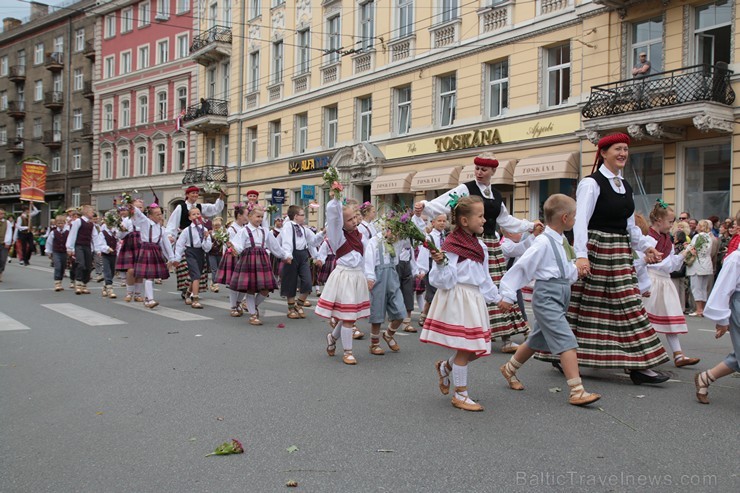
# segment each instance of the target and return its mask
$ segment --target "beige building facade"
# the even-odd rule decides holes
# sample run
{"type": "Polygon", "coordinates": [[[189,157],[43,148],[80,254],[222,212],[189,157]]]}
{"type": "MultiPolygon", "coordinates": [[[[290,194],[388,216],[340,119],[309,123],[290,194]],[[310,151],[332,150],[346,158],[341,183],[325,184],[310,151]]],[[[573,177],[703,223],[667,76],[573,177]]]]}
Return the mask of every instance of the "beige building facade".
{"type": "Polygon", "coordinates": [[[453,0],[300,1],[246,1],[244,11],[235,5],[228,26],[219,7],[203,13],[202,42],[190,55],[201,64],[199,94],[207,103],[184,126],[198,133],[199,159],[228,166],[232,203],[248,189],[258,189],[265,200],[284,190],[285,203],[309,206],[309,221],[321,225],[327,193],[322,187],[322,168],[337,165],[350,197],[390,205],[409,205],[416,199],[433,197],[458,183],[472,179],[472,157],[485,150],[494,151],[501,163],[493,179],[518,217],[537,218],[546,196],[558,192],[574,195],[577,180],[591,172],[597,138],[612,132],[628,132],[633,138],[630,162],[624,173],[635,190],[638,210],[647,211],[658,196],[695,216],[726,216],[740,208],[739,134],[736,123],[738,111],[732,86],[736,85],[738,13],[734,2],[597,1],[563,0],[461,2],[453,0]],[[652,66],[648,76],[634,78],[631,71],[644,51],[652,66]]]}

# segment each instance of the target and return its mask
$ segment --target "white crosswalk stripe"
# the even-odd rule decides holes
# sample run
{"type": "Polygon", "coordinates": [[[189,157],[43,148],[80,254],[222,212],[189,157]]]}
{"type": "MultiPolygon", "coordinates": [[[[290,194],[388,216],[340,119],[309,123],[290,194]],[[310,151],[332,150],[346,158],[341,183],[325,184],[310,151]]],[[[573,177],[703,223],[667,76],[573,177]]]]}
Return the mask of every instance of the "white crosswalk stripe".
{"type": "Polygon", "coordinates": [[[160,305],[153,309],[146,308],[143,304],[134,302],[130,303],[120,301],[115,304],[160,316],[183,322],[188,321],[195,321],[212,320],[212,318],[200,315],[194,312],[195,310],[188,308],[189,311],[185,311],[166,307],[160,305]]]}
{"type": "Polygon", "coordinates": [[[127,324],[127,322],[93,311],[71,303],[58,303],[56,304],[42,304],[42,306],[84,324],[91,326],[118,325],[122,325],[127,324]]]}
{"type": "Polygon", "coordinates": [[[1,312],[0,313],[0,331],[17,331],[30,330],[30,328],[24,324],[16,320],[1,312]]]}
{"type": "MultiPolygon", "coordinates": [[[[205,299],[201,298],[200,301],[203,305],[222,309],[230,311],[231,307],[229,302],[222,301],[209,299],[205,299]]],[[[279,312],[263,308],[260,308],[260,318],[268,317],[272,317],[284,315],[284,313],[279,312]]]]}

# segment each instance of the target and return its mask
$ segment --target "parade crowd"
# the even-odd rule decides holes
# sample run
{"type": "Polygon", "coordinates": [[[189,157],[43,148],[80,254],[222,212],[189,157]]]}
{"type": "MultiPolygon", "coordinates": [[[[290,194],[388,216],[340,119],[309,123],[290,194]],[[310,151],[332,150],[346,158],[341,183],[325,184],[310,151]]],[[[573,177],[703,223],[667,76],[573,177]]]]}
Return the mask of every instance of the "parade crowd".
{"type": "Polygon", "coordinates": [[[706,317],[716,323],[716,338],[730,331],[732,353],[711,369],[694,374],[697,401],[709,404],[708,389],[715,380],[740,370],[737,359],[740,340],[740,216],[722,221],[717,217],[697,220],[658,199],[647,218],[635,213],[632,188],[622,175],[629,156],[629,136],[615,133],[600,140],[592,173],[579,182],[575,198],[556,193],[543,202],[543,221],[520,220],[509,213],[498,190],[490,184],[499,164],[491,152],[475,157],[475,178],[429,201],[419,201],[408,211],[377,211],[373,205],[343,198],[341,185],[331,181],[324,228],[319,231],[307,226],[304,208],[294,205],[270,228],[269,211],[259,205],[259,192],[248,190],[245,202],[233,205],[233,221],[223,224],[224,193],[213,204],[199,203],[200,188],[190,186],[165,221],[161,207],[123,193],[117,207],[99,215],[89,204],[58,214],[48,231],[34,231],[30,224],[39,211],[31,205],[13,221],[0,208],[0,238],[5,238],[0,258],[0,282],[9,253],[27,266],[34,251],[49,256],[54,269],[54,291],[62,291],[66,272],[76,295],[89,294],[91,277],[102,283],[102,297],[115,299],[114,282],[126,284],[125,301],[157,308],[153,286],[174,274],[184,304],[202,310],[201,294],[228,288],[230,317],[248,316],[249,325],[262,326],[260,304],[279,290],[289,320],[306,319],[312,291],[318,295],[314,314],[327,319],[326,354],[334,357],[340,345],[343,364],[357,365],[353,342],[366,336],[359,321],[369,319],[369,354],[384,355],[381,339],[391,352],[400,351],[396,331],[416,332],[411,311],[419,307],[420,341],[450,349],[450,357],[433,364],[440,394],[451,395],[453,407],[480,412],[484,407],[470,396],[467,383],[469,363],[492,353],[492,341],[500,341],[499,351],[512,355],[500,368],[502,383],[512,390],[523,391],[522,368],[531,357],[548,362],[563,373],[569,388],[568,403],[578,406],[592,404],[602,396],[585,390],[579,367],[623,369],[635,385],[665,383],[670,377],[657,368],[671,360],[679,368],[697,365],[700,359],[685,354],[679,336],[688,332],[685,316],[706,317]],[[526,319],[525,300],[531,292],[532,320],[526,319]]]}

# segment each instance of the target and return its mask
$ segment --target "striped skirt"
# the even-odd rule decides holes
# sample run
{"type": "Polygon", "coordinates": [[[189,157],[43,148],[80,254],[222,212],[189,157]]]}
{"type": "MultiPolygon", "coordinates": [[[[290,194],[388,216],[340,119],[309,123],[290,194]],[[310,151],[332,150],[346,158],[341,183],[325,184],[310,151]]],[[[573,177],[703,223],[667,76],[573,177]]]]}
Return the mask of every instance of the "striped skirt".
{"type": "Polygon", "coordinates": [[[333,254],[329,254],[326,258],[319,271],[318,278],[318,283],[323,286],[327,281],[331,273],[336,266],[336,256],[333,254]]]}
{"type": "MultiPolygon", "coordinates": [[[[487,305],[489,317],[491,334],[491,340],[520,333],[526,333],[529,329],[528,323],[524,319],[518,305],[514,304],[509,312],[502,312],[495,303],[487,305]]],[[[503,276],[506,272],[506,263],[499,240],[494,237],[483,236],[482,239],[487,248],[488,254],[488,267],[489,273],[496,287],[498,287],[503,276]]]]}
{"type": "MultiPolygon", "coordinates": [[[[648,369],[669,361],[665,351],[647,316],[637,285],[636,275],[633,266],[633,257],[628,236],[589,230],[588,255],[591,271],[588,277],[575,283],[572,287],[567,319],[577,338],[579,365],[596,368],[623,368],[633,370],[648,369]]],[[[557,357],[538,353],[535,357],[553,362],[557,357]]]]}
{"type": "Polygon", "coordinates": [[[143,242],[136,260],[134,268],[134,275],[136,278],[149,279],[169,279],[169,273],[166,260],[163,255],[159,243],[143,242]]]}
{"type": "Polygon", "coordinates": [[[229,285],[233,273],[239,258],[239,257],[226,252],[222,257],[218,267],[218,271],[214,282],[218,284],[229,285]]]}
{"type": "Polygon", "coordinates": [[[338,320],[351,321],[369,317],[370,313],[370,302],[368,285],[362,267],[350,268],[338,264],[329,277],[318,301],[315,311],[316,315],[329,319],[334,318],[338,320]]]}
{"type": "MultiPolygon", "coordinates": [[[[190,280],[188,267],[184,257],[181,260],[179,265],[176,269],[177,289],[179,291],[186,291],[190,289],[190,280]]],[[[208,270],[204,268],[200,278],[200,287],[201,289],[207,286],[208,278],[208,270]]]]}
{"type": "Polygon", "coordinates": [[[676,287],[669,275],[651,268],[646,268],[651,282],[651,296],[647,298],[643,298],[643,302],[649,319],[653,326],[656,332],[668,334],[682,334],[688,332],[687,324],[686,320],[676,287]]]}
{"type": "Polygon", "coordinates": [[[115,269],[118,271],[124,271],[135,267],[135,263],[141,247],[141,239],[139,231],[134,231],[125,236],[122,242],[116,261],[115,269]]]}
{"type": "Polygon", "coordinates": [[[238,259],[231,277],[229,285],[230,289],[241,292],[254,293],[265,290],[269,291],[273,291],[278,288],[276,279],[273,273],[271,264],[267,250],[261,247],[252,247],[245,250],[238,259]]]}

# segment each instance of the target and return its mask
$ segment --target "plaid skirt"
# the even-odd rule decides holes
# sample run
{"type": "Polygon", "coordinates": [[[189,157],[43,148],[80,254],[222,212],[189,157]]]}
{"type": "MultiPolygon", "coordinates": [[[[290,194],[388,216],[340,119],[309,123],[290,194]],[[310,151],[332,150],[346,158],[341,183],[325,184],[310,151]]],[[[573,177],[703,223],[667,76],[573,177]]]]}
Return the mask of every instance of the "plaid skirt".
{"type": "Polygon", "coordinates": [[[273,273],[276,277],[276,279],[280,279],[282,267],[283,263],[281,259],[271,254],[270,255],[270,259],[273,273]]]}
{"type": "MultiPolygon", "coordinates": [[[[190,285],[189,270],[184,257],[180,261],[180,265],[176,268],[177,290],[180,291],[186,291],[190,289],[190,285]]],[[[208,278],[208,270],[204,268],[199,280],[201,289],[207,286],[208,278]]]]}
{"type": "MultiPolygon", "coordinates": [[[[576,336],[579,347],[577,351],[580,366],[598,368],[623,368],[633,370],[649,369],[669,361],[664,349],[648,318],[637,284],[636,274],[633,265],[633,257],[628,235],[608,233],[590,230],[587,247],[591,271],[589,276],[575,283],[572,287],[567,319],[576,336]]],[[[535,357],[548,361],[553,361],[558,357],[538,352],[535,357]]]]}
{"type": "Polygon", "coordinates": [[[134,267],[134,275],[136,278],[149,279],[169,279],[169,272],[167,266],[167,262],[162,253],[159,244],[148,242],[142,242],[134,267]]]}
{"type": "Polygon", "coordinates": [[[116,261],[115,269],[118,271],[124,271],[135,267],[135,263],[141,247],[141,239],[140,232],[134,231],[125,236],[122,242],[116,261]]]}
{"type": "MultiPolygon", "coordinates": [[[[491,339],[509,336],[520,333],[526,333],[529,329],[528,323],[524,319],[520,310],[517,304],[513,305],[508,313],[502,312],[495,303],[487,305],[491,332],[491,339]]],[[[488,254],[488,268],[490,276],[498,289],[501,280],[506,271],[506,264],[500,243],[495,237],[484,236],[481,238],[487,248],[488,254]]]]}
{"type": "Polygon", "coordinates": [[[426,284],[425,277],[422,278],[416,277],[415,280],[414,292],[418,294],[424,293],[426,290],[426,284]]]}
{"type": "Polygon", "coordinates": [[[252,247],[247,249],[242,253],[237,262],[230,280],[229,286],[232,290],[241,292],[254,293],[263,290],[273,291],[278,288],[276,279],[273,273],[272,268],[267,250],[261,247],[252,247]]]}
{"type": "Polygon", "coordinates": [[[218,271],[214,282],[220,284],[229,285],[233,273],[239,258],[231,254],[225,254],[221,257],[221,261],[219,262],[218,271]]]}
{"type": "Polygon", "coordinates": [[[318,285],[325,285],[331,273],[336,266],[336,256],[333,254],[329,254],[320,269],[318,275],[318,285]]]}

